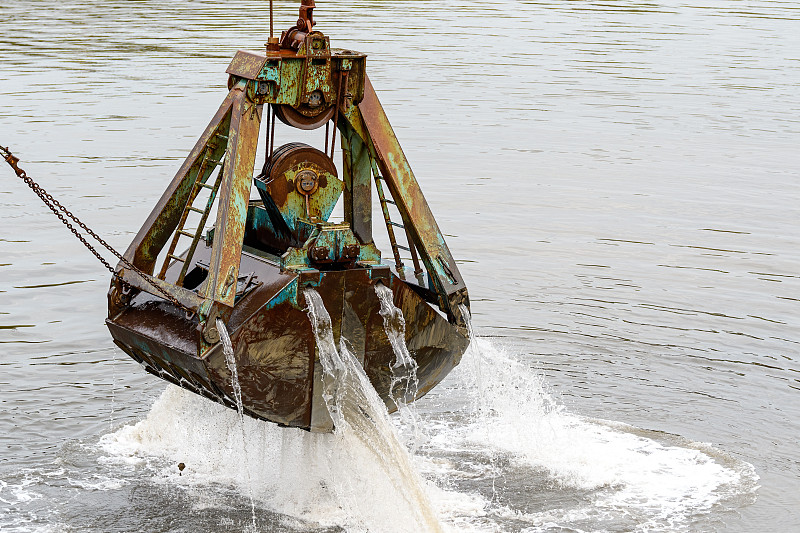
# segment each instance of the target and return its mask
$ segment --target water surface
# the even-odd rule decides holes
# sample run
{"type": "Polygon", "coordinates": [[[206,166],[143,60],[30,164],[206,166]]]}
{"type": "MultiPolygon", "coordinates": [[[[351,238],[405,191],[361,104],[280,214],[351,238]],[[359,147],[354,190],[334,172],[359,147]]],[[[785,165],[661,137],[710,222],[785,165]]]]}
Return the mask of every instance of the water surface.
{"type": "MultiPolygon", "coordinates": [[[[720,531],[792,530],[800,520],[800,403],[800,206],[800,36],[796,4],[770,1],[554,2],[318,2],[318,27],[338,46],[367,52],[369,72],[470,289],[476,330],[486,343],[471,356],[498,369],[483,381],[500,386],[509,369],[527,380],[518,396],[479,386],[467,367],[418,406],[430,433],[417,467],[435,488],[446,526],[483,531],[603,530],[720,531]],[[501,416],[482,426],[472,401],[480,390],[501,416]],[[488,440],[487,426],[507,442],[488,440]],[[515,412],[513,398],[529,407],[515,412]]],[[[167,423],[177,409],[198,425],[203,407],[173,392],[151,408],[165,387],[114,348],[103,325],[108,274],[6,168],[0,189],[0,528],[23,531],[242,530],[249,520],[250,499],[225,463],[204,481],[172,471],[182,444],[197,442],[167,423]],[[121,426],[144,419],[138,431],[151,431],[134,451],[121,426]]],[[[236,49],[262,47],[268,24],[266,2],[41,2],[7,1],[0,10],[0,144],[12,146],[31,175],[116,247],[124,249],[225,94],[225,68],[236,49]]],[[[267,498],[259,504],[262,530],[334,530],[350,522],[340,508],[278,507],[267,498]]],[[[293,453],[312,455],[327,445],[261,427],[259,438],[283,443],[266,449],[277,464],[293,453]]],[[[228,411],[207,416],[205,452],[227,447],[228,411]]],[[[276,27],[288,27],[296,16],[294,4],[280,2],[276,27]]],[[[319,488],[304,485],[309,502],[319,488]]]]}

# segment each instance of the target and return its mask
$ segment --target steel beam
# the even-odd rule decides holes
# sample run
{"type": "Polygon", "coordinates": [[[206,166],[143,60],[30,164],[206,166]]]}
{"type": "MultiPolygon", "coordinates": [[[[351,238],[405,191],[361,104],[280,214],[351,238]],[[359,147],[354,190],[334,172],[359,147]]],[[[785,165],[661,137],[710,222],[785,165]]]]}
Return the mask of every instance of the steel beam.
{"type": "MultiPolygon", "coordinates": [[[[402,216],[411,237],[418,249],[433,283],[433,289],[440,295],[440,305],[456,323],[463,326],[465,322],[458,304],[469,305],[466,287],[455,262],[428,204],[414,175],[371,83],[367,76],[365,80],[364,98],[358,105],[362,122],[370,141],[380,170],[389,188],[394,201],[402,216]]],[[[357,131],[359,125],[353,124],[357,131]]]]}
{"type": "Polygon", "coordinates": [[[138,268],[149,274],[153,273],[157,257],[176,228],[187,202],[198,171],[199,160],[207,145],[219,130],[224,130],[230,120],[231,108],[235,95],[241,91],[244,86],[243,82],[233,87],[226,97],[182,165],[126,251],[124,256],[138,268]]]}
{"type": "Polygon", "coordinates": [[[344,211],[345,221],[350,224],[355,235],[362,244],[367,244],[373,242],[372,230],[371,179],[371,168],[369,147],[349,124],[346,119],[342,118],[339,125],[342,134],[343,174],[345,191],[344,198],[344,211]]]}
{"type": "Polygon", "coordinates": [[[238,85],[230,92],[234,95],[231,104],[231,121],[228,136],[228,151],[221,185],[218,194],[218,208],[208,275],[204,297],[231,308],[234,304],[249,198],[252,184],[262,107],[249,99],[243,86],[238,85]]]}

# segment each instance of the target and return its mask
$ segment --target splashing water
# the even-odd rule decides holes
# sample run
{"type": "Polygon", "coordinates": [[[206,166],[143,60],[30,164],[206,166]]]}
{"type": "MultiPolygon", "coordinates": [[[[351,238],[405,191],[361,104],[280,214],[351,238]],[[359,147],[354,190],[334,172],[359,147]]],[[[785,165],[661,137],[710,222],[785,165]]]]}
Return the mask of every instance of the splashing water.
{"type": "MultiPolygon", "coordinates": [[[[474,410],[473,419],[479,420],[487,440],[491,439],[492,427],[487,418],[490,412],[488,405],[484,381],[484,363],[483,353],[477,348],[476,339],[471,312],[465,304],[461,303],[457,306],[464,320],[471,343],[470,347],[472,356],[467,363],[475,384],[476,394],[474,398],[473,408],[474,410]]],[[[498,500],[497,482],[498,472],[496,451],[492,446],[487,449],[488,464],[488,476],[491,481],[491,498],[493,502],[498,500]]]]}
{"type": "Polygon", "coordinates": [[[380,309],[379,314],[383,317],[384,328],[393,350],[396,358],[395,362],[392,366],[393,373],[398,383],[403,385],[402,392],[398,392],[398,398],[408,401],[410,395],[412,400],[416,392],[418,385],[417,375],[418,365],[411,355],[405,343],[405,320],[401,310],[393,305],[393,291],[381,283],[377,283],[374,287],[380,302],[380,309]]]}
{"type": "Polygon", "coordinates": [[[468,456],[480,466],[477,471],[456,469],[447,473],[456,479],[465,474],[496,476],[497,488],[487,489],[487,506],[498,519],[511,518],[534,527],[558,526],[586,531],[688,531],[693,520],[708,513],[754,497],[758,478],[751,464],[734,459],[707,444],[692,442],[677,436],[635,428],[622,423],[588,418],[568,412],[549,390],[546,382],[535,371],[491,342],[474,336],[459,368],[460,387],[478,392],[478,397],[465,400],[466,423],[445,420],[437,430],[429,448],[435,457],[468,456]],[[529,492],[542,494],[542,510],[528,510],[512,497],[517,482],[529,492]],[[583,494],[562,508],[551,508],[545,501],[563,493],[583,494]],[[514,481],[524,472],[522,480],[514,481]]]}
{"type": "MultiPolygon", "coordinates": [[[[315,290],[308,288],[304,292],[308,306],[308,311],[318,348],[320,360],[326,375],[323,395],[334,422],[336,435],[341,440],[344,450],[353,451],[351,464],[356,466],[358,458],[366,453],[370,458],[369,464],[373,470],[373,474],[384,481],[391,492],[379,496],[383,498],[389,497],[400,507],[404,508],[404,520],[392,525],[384,523],[367,524],[369,531],[387,531],[387,526],[398,531],[441,532],[442,528],[423,485],[423,481],[413,466],[408,452],[400,441],[383,402],[374,389],[359,362],[347,348],[345,340],[341,338],[338,351],[335,344],[329,315],[319,294],[315,290]]],[[[364,516],[365,520],[372,515],[370,509],[372,502],[363,500],[363,487],[358,486],[345,479],[339,488],[354,507],[362,508],[366,504],[364,516]]]]}
{"type": "Polygon", "coordinates": [[[225,508],[236,503],[235,495],[224,500],[224,487],[229,486],[240,496],[251,492],[273,528],[304,532],[331,527],[351,533],[389,533],[413,531],[488,532],[565,530],[591,532],[611,531],[660,532],[706,530],[704,516],[716,517],[755,498],[758,477],[751,466],[705,444],[608,421],[590,419],[568,412],[549,390],[546,381],[527,365],[523,356],[505,352],[494,342],[471,335],[471,344],[458,368],[417,406],[420,421],[430,437],[412,458],[398,441],[392,422],[344,340],[336,347],[328,315],[319,296],[309,292],[307,299],[322,362],[326,367],[325,397],[337,427],[334,434],[315,434],[244,418],[245,448],[235,429],[242,424],[238,413],[173,386],[169,386],[144,420],[102,438],[100,463],[111,465],[105,473],[124,483],[140,483],[142,478],[172,487],[186,487],[193,505],[225,508]],[[175,464],[184,462],[187,468],[180,477],[175,464]],[[124,472],[134,467],[138,469],[126,479],[124,472]],[[242,482],[250,475],[254,482],[248,487],[242,482]],[[439,411],[437,399],[446,399],[439,411]]]}
{"type": "MultiPolygon", "coordinates": [[[[219,333],[227,366],[231,374],[231,385],[233,390],[239,418],[242,438],[242,447],[247,462],[247,443],[244,420],[244,411],[241,390],[241,386],[238,377],[238,372],[232,343],[224,321],[219,316],[216,320],[216,326],[219,333]]],[[[247,478],[250,496],[252,524],[252,531],[257,531],[255,508],[255,501],[253,496],[252,481],[248,470],[247,478]]]]}
{"type": "Polygon", "coordinates": [[[469,337],[471,342],[468,353],[472,356],[468,362],[471,374],[474,380],[477,391],[477,395],[475,398],[475,410],[479,416],[486,414],[486,408],[485,393],[483,375],[483,370],[484,360],[483,353],[476,345],[476,338],[470,310],[463,304],[458,304],[459,310],[465,321],[469,337]]]}
{"type": "Polygon", "coordinates": [[[390,385],[390,392],[398,411],[401,422],[411,429],[412,439],[406,439],[405,443],[414,454],[424,437],[413,402],[418,390],[417,363],[410,353],[405,340],[405,319],[401,310],[393,304],[393,291],[381,283],[377,283],[374,287],[380,303],[380,309],[379,313],[383,319],[384,328],[395,355],[395,361],[391,367],[392,379],[390,385]]]}

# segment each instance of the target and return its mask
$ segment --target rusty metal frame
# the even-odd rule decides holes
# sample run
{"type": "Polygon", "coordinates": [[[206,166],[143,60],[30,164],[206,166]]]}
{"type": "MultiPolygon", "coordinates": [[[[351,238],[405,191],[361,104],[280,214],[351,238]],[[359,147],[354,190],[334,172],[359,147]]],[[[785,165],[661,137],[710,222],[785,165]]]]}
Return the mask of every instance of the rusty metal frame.
{"type": "Polygon", "coordinates": [[[349,50],[330,49],[327,36],[312,30],[311,11],[313,0],[303,0],[300,22],[279,41],[271,38],[265,54],[239,51],[229,65],[228,94],[122,258],[109,295],[109,328],[117,344],[149,371],[169,381],[257,418],[312,430],[330,430],[318,385],[320,368],[311,329],[302,308],[302,287],[314,286],[334,310],[330,322],[336,336],[350,340],[376,390],[390,408],[397,408],[389,369],[395,356],[380,311],[385,306],[372,286],[379,281],[392,289],[392,301],[408,319],[406,334],[418,365],[419,388],[410,399],[421,396],[438,383],[459,361],[469,341],[466,321],[467,291],[454,260],[371,83],[366,77],[366,55],[349,50]],[[275,117],[303,130],[326,125],[326,151],[312,187],[305,187],[313,157],[293,142],[273,151],[275,117]],[[396,261],[398,275],[392,274],[372,240],[373,180],[396,261]],[[250,201],[263,105],[267,104],[267,163],[257,179],[261,201],[250,201]],[[337,132],[341,135],[345,222],[328,221],[342,187],[327,151],[334,152],[337,132]],[[229,331],[239,369],[241,401],[236,402],[229,362],[220,345],[220,322],[229,331]],[[418,284],[406,279],[400,249],[410,252],[418,284]],[[217,205],[215,224],[198,248],[212,205],[217,205]],[[195,231],[184,229],[190,211],[202,214],[195,231]],[[187,252],[175,252],[180,236],[193,238],[187,252]],[[404,230],[409,247],[397,243],[394,227],[404,230]],[[165,261],[158,278],[152,275],[159,256],[165,261]],[[299,192],[287,203],[282,200],[287,190],[299,192]],[[285,155],[293,174],[278,165],[285,155]],[[211,186],[207,181],[221,162],[221,167],[211,186]],[[205,209],[196,209],[193,202],[205,200],[205,209]],[[330,118],[335,128],[328,146],[330,118]],[[291,226],[291,236],[284,238],[283,228],[291,226]],[[197,197],[200,186],[212,192],[197,197]],[[290,110],[301,118],[287,119],[290,110]]]}
{"type": "Polygon", "coordinates": [[[231,104],[231,121],[228,138],[228,153],[219,192],[218,207],[209,271],[204,297],[232,308],[234,304],[236,282],[238,275],[249,198],[252,185],[252,177],[255,161],[261,118],[261,106],[252,101],[244,87],[232,90],[234,94],[231,104]]]}
{"type": "MultiPolygon", "coordinates": [[[[201,296],[204,301],[198,308],[203,323],[220,314],[226,315],[233,307],[258,138],[263,103],[278,103],[281,91],[262,90],[275,80],[263,79],[268,57],[250,53],[239,53],[229,68],[232,78],[230,91],[126,252],[125,256],[146,273],[152,274],[157,257],[179,224],[198,173],[209,171],[201,164],[211,150],[226,161],[217,200],[218,208],[208,278],[201,296]],[[211,140],[227,128],[227,142],[217,148],[211,140]],[[245,78],[237,62],[240,56],[248,60],[245,78]]],[[[372,174],[374,161],[402,218],[410,248],[414,250],[415,274],[421,279],[420,259],[430,278],[430,289],[438,295],[439,307],[448,314],[449,319],[462,327],[465,323],[459,305],[469,305],[466,287],[457,266],[372,85],[363,70],[363,55],[357,76],[349,76],[356,63],[350,53],[337,59],[333,71],[338,73],[336,127],[342,137],[345,219],[361,244],[372,244],[372,174]]],[[[173,294],[181,287],[168,285],[173,294]]],[[[149,290],[140,283],[134,283],[141,290],[149,290]]]]}
{"type": "MultiPolygon", "coordinates": [[[[124,256],[144,272],[152,275],[159,254],[175,231],[190,198],[190,194],[199,172],[212,172],[201,163],[208,157],[207,150],[213,150],[212,156],[220,160],[227,153],[217,200],[217,214],[209,275],[205,291],[201,296],[150,276],[148,281],[131,272],[124,272],[125,279],[138,289],[151,292],[152,288],[147,283],[156,282],[197,312],[206,301],[203,314],[211,313],[210,301],[228,308],[233,308],[235,296],[235,282],[237,278],[257,145],[262,111],[262,106],[252,100],[246,79],[234,85],[135,238],[124,256]],[[214,144],[212,140],[216,136],[227,137],[227,142],[214,144]],[[220,135],[223,130],[228,135],[220,135]]],[[[202,182],[207,176],[200,176],[202,182]]]]}
{"type": "Polygon", "coordinates": [[[338,124],[343,134],[357,133],[370,148],[371,155],[375,158],[383,178],[402,217],[409,236],[428,272],[435,291],[440,297],[439,305],[460,327],[466,324],[459,305],[470,306],[466,287],[450,250],[406,158],[369,78],[365,76],[364,98],[358,105],[344,113],[343,118],[350,124],[338,124]]]}
{"type": "Polygon", "coordinates": [[[189,198],[203,154],[212,138],[230,121],[232,104],[236,94],[244,90],[245,82],[241,82],[232,88],[203,132],[182,165],[126,251],[124,257],[146,273],[152,274],[159,254],[176,228],[189,198]]]}

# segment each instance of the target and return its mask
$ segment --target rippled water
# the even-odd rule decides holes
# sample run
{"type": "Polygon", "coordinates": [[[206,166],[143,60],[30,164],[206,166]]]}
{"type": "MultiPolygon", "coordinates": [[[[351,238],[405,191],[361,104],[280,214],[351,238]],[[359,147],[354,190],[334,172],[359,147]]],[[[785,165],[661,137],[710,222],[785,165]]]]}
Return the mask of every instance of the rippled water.
{"type": "MultiPolygon", "coordinates": [[[[466,367],[418,406],[432,439],[420,452],[421,472],[440,492],[433,497],[454,529],[537,531],[560,524],[578,530],[787,531],[800,522],[800,311],[800,55],[799,8],[792,2],[747,1],[663,2],[320,2],[315,16],[334,45],[368,52],[368,70],[468,284],[483,354],[510,353],[500,367],[542,379],[525,390],[530,408],[483,423],[464,414],[473,392],[483,390],[499,414],[513,412],[497,385],[502,373],[476,381],[466,367]],[[496,432],[509,438],[502,443],[485,440],[496,432]]],[[[205,423],[207,452],[236,445],[223,440],[232,411],[200,418],[196,401],[171,394],[150,408],[165,386],[114,349],[103,323],[108,275],[6,167],[0,175],[0,529],[46,531],[233,530],[250,519],[247,491],[232,488],[233,473],[202,481],[169,470],[187,436],[167,421],[205,423]],[[148,415],[135,438],[120,428],[148,415]]],[[[237,48],[260,48],[266,37],[268,2],[41,2],[6,1],[0,9],[0,141],[16,151],[30,174],[115,246],[125,248],[225,93],[225,67],[237,48]]],[[[298,507],[282,507],[261,499],[261,527],[304,531],[346,524],[335,505],[309,510],[309,522],[293,522],[298,507]]],[[[261,427],[261,437],[284,443],[269,456],[280,463],[301,447],[303,465],[324,445],[261,427]]],[[[280,2],[276,27],[289,26],[295,16],[295,4],[280,2]]],[[[303,485],[310,502],[320,487],[303,485]]]]}

